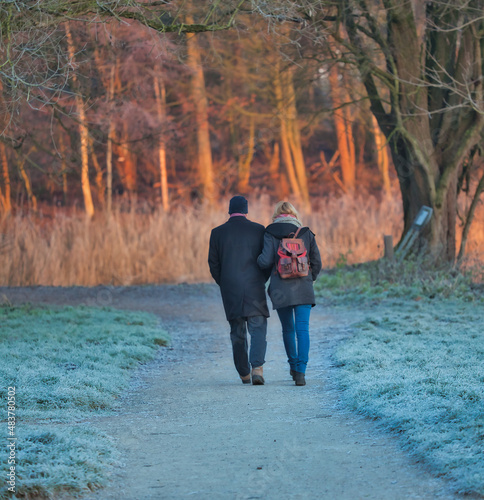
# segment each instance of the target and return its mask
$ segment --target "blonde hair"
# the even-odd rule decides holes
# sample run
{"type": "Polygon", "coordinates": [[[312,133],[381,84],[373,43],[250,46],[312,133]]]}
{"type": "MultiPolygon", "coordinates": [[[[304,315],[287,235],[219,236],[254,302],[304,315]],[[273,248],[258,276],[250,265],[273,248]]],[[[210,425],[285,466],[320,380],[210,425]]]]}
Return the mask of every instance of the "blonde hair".
{"type": "Polygon", "coordinates": [[[301,223],[300,219],[299,214],[295,208],[290,202],[285,201],[281,201],[276,204],[272,218],[273,221],[279,217],[280,215],[285,214],[295,216],[301,223]]]}

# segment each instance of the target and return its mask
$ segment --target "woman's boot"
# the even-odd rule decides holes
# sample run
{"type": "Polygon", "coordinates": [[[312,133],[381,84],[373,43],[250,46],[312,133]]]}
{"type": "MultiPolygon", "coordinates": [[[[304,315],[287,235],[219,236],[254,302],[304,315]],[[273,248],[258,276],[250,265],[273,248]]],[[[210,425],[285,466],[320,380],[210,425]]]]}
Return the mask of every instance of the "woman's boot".
{"type": "Polygon", "coordinates": [[[306,385],[305,376],[305,374],[301,372],[297,372],[297,370],[294,374],[295,385],[298,386],[302,386],[306,385]]]}

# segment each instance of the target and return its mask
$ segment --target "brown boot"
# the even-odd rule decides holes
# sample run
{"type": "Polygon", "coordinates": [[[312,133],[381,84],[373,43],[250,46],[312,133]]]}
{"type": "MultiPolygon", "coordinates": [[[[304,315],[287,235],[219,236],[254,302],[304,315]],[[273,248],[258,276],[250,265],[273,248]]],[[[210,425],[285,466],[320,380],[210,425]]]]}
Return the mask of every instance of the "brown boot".
{"type": "Polygon", "coordinates": [[[261,366],[252,369],[252,384],[255,385],[264,385],[265,381],[263,377],[263,367],[261,366]]]}
{"type": "Polygon", "coordinates": [[[243,384],[250,384],[251,382],[251,375],[249,374],[245,376],[244,377],[240,376],[241,379],[243,384]]]}

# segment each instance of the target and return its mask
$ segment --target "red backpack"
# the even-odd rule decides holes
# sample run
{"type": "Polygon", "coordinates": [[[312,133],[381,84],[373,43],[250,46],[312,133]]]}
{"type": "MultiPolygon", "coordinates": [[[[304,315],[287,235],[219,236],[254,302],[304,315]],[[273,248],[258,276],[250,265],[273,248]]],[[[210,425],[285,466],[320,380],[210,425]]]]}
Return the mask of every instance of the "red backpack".
{"type": "Polygon", "coordinates": [[[309,275],[309,264],[306,247],[302,239],[298,238],[297,237],[302,228],[299,228],[295,234],[291,233],[288,238],[281,239],[277,253],[278,255],[277,271],[282,279],[289,279],[305,277],[309,275]]]}

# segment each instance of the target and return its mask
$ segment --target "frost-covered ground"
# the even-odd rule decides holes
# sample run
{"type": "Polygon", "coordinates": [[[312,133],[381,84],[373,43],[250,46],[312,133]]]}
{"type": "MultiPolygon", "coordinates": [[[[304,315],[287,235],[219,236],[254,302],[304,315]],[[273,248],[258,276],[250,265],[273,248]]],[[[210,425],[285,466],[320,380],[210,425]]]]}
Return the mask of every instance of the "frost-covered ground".
{"type": "MultiPolygon", "coordinates": [[[[170,319],[168,326],[180,343],[160,373],[148,370],[155,382],[152,396],[140,390],[134,407],[124,389],[130,373],[125,370],[153,356],[156,345],[165,342],[155,317],[100,309],[67,309],[51,312],[30,308],[0,307],[0,335],[2,342],[0,369],[2,385],[19,384],[19,413],[18,432],[23,455],[22,471],[34,498],[35,487],[74,492],[102,485],[116,456],[110,437],[91,427],[93,413],[108,412],[120,401],[115,397],[123,391],[124,410],[106,418],[105,433],[126,436],[124,450],[127,469],[117,468],[119,482],[130,470],[132,483],[144,493],[128,496],[122,488],[109,497],[103,489],[96,498],[149,498],[160,481],[186,485],[186,469],[177,467],[152,436],[150,416],[158,423],[157,434],[166,436],[164,425],[192,415],[194,420],[188,434],[174,432],[173,443],[183,451],[183,444],[175,438],[182,435],[199,451],[199,404],[207,408],[206,430],[212,452],[212,431],[219,436],[219,426],[227,425],[233,388],[226,380],[233,369],[228,351],[223,353],[224,364],[220,362],[222,339],[228,342],[218,289],[209,285],[153,287],[66,288],[46,287],[0,289],[0,295],[15,303],[72,304],[107,304],[120,309],[142,309],[170,319]],[[132,429],[134,414],[146,431],[141,446],[132,429]],[[190,414],[180,413],[181,404],[192,403],[190,414]],[[156,450],[149,460],[145,459],[148,443],[156,450]],[[173,477],[166,478],[166,463],[174,467],[173,477]],[[214,421],[213,397],[221,404],[214,421]],[[200,403],[191,392],[200,393],[200,403]],[[86,357],[75,358],[80,350],[86,357]],[[36,472],[30,478],[25,470],[36,472]]],[[[430,273],[423,268],[405,269],[368,266],[325,272],[318,283],[323,307],[317,307],[313,315],[313,369],[317,367],[318,343],[328,351],[327,369],[312,375],[305,392],[297,393],[327,404],[330,395],[340,398],[338,383],[347,406],[378,421],[399,436],[405,448],[438,473],[452,480],[460,491],[483,493],[482,457],[483,432],[482,320],[484,316],[483,289],[478,280],[454,272],[430,273]],[[330,368],[329,352],[334,352],[330,368]]],[[[319,447],[307,463],[317,468],[319,459],[338,465],[331,469],[325,486],[336,492],[330,498],[357,498],[365,490],[371,498],[437,498],[436,491],[446,498],[448,492],[417,477],[418,470],[405,469],[401,457],[394,463],[398,451],[387,445],[374,448],[373,430],[368,435],[370,447],[361,449],[361,422],[351,422],[351,433],[335,406],[321,419],[320,409],[308,413],[303,421],[306,439],[319,447]],[[343,445],[339,436],[332,445],[324,440],[341,432],[354,440],[343,445]]],[[[285,370],[281,375],[269,364],[267,390],[277,398],[274,406],[266,407],[264,434],[274,421],[272,408],[287,408],[287,390],[292,387],[285,370]]],[[[213,470],[221,472],[221,463],[227,466],[225,447],[214,450],[213,470]]],[[[243,441],[271,462],[259,438],[249,442],[246,434],[243,441]]],[[[284,478],[294,474],[290,460],[284,457],[284,478]]],[[[313,488],[321,492],[321,474],[318,468],[313,488]]],[[[218,487],[234,486],[229,473],[218,487]]],[[[286,422],[301,424],[297,411],[286,422]]],[[[304,474],[296,479],[307,487],[304,474]]],[[[233,467],[240,480],[240,464],[233,467]]]]}
{"type": "MultiPolygon", "coordinates": [[[[103,486],[109,467],[115,462],[115,450],[109,437],[82,421],[94,413],[107,412],[115,407],[117,399],[128,383],[131,369],[153,358],[159,346],[166,343],[168,335],[160,329],[159,318],[147,313],[127,312],[104,308],[70,307],[49,309],[26,306],[12,307],[7,305],[0,307],[0,400],[7,401],[7,387],[16,387],[16,419],[17,454],[16,458],[17,494],[30,495],[36,498],[66,491],[73,493],[103,486]]],[[[6,443],[7,421],[5,412],[1,417],[1,440],[6,443]]],[[[0,498],[12,498],[3,481],[0,487],[0,498]]],[[[6,477],[7,460],[2,460],[2,477],[6,477]]]]}
{"type": "Polygon", "coordinates": [[[341,270],[322,278],[320,293],[344,314],[350,303],[362,314],[362,319],[352,325],[352,334],[335,350],[334,359],[346,403],[360,413],[379,420],[382,426],[399,435],[405,449],[430,466],[434,472],[451,480],[459,492],[484,494],[484,305],[482,288],[461,275],[422,275],[405,284],[378,273],[382,270],[368,269],[348,271],[341,270]]]}

